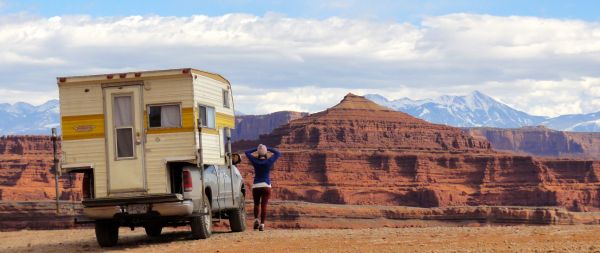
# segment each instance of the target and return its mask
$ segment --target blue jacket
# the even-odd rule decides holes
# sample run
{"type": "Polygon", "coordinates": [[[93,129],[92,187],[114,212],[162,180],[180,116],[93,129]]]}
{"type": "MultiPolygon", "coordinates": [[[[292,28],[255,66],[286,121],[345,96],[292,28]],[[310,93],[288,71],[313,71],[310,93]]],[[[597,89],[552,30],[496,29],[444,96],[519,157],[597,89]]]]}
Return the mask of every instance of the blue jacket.
{"type": "Polygon", "coordinates": [[[255,171],[254,184],[264,182],[271,185],[270,172],[273,166],[277,159],[281,156],[280,152],[273,148],[266,149],[274,154],[270,158],[266,159],[259,159],[253,156],[252,153],[257,151],[257,147],[249,150],[245,151],[246,156],[253,165],[255,171]]]}

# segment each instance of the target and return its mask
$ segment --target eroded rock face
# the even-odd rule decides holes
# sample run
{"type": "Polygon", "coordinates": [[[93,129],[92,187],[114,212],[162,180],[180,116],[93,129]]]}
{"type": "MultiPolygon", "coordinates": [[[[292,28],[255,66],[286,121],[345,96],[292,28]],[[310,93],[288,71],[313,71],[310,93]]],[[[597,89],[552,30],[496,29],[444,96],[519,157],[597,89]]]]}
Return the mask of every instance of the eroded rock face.
{"type": "MultiPolygon", "coordinates": [[[[53,162],[52,145],[50,136],[8,136],[6,137],[0,137],[0,200],[7,201],[52,200],[56,198],[55,187],[54,173],[52,169],[53,162]]],[[[59,182],[60,200],[81,199],[81,178],[70,175],[60,177],[59,182]]]]}
{"type": "MultiPolygon", "coordinates": [[[[438,207],[471,205],[520,206],[562,206],[572,210],[598,210],[600,206],[598,195],[600,188],[598,177],[600,163],[592,161],[535,159],[529,156],[495,152],[484,138],[474,137],[457,128],[433,124],[412,117],[406,114],[381,107],[361,97],[349,94],[337,105],[327,110],[291,122],[254,142],[247,141],[235,143],[238,150],[252,147],[260,143],[276,147],[284,153],[272,174],[274,196],[279,199],[348,204],[400,205],[426,207],[438,207]]],[[[250,185],[253,173],[248,163],[239,166],[250,185]]]]}
{"type": "Polygon", "coordinates": [[[471,135],[487,139],[491,144],[494,149],[518,152],[522,152],[537,156],[563,157],[572,158],[595,159],[600,160],[600,133],[565,132],[552,130],[541,126],[539,127],[529,127],[514,129],[482,128],[471,128],[467,130],[471,135]]]}

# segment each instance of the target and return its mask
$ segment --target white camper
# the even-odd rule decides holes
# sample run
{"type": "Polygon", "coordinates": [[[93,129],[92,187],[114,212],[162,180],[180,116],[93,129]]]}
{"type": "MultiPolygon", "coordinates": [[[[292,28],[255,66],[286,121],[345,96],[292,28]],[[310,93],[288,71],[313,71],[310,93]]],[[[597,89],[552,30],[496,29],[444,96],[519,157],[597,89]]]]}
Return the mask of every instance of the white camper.
{"type": "Polygon", "coordinates": [[[245,190],[241,176],[233,164],[231,157],[240,158],[230,153],[229,138],[230,129],[235,127],[233,98],[230,82],[220,75],[196,69],[177,69],[133,72],[57,78],[59,90],[62,133],[61,173],[84,173],[83,198],[84,214],[95,221],[98,241],[102,246],[112,246],[117,242],[118,226],[143,226],[149,236],[158,235],[163,226],[191,224],[195,237],[205,238],[210,235],[211,216],[218,214],[233,219],[232,230],[243,231],[245,215],[243,200],[245,190]]]}

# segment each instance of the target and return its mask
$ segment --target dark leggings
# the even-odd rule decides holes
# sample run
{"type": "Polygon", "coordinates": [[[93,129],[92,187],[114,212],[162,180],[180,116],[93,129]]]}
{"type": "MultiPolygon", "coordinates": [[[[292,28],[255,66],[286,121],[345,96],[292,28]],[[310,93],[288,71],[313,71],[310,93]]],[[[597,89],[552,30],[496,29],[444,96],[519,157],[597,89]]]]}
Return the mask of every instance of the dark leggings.
{"type": "Polygon", "coordinates": [[[254,218],[256,219],[258,218],[259,210],[259,204],[260,206],[260,217],[261,219],[259,223],[264,224],[265,219],[266,215],[268,201],[271,193],[271,188],[269,187],[261,187],[259,188],[253,188],[252,192],[253,196],[254,204],[254,218]]]}

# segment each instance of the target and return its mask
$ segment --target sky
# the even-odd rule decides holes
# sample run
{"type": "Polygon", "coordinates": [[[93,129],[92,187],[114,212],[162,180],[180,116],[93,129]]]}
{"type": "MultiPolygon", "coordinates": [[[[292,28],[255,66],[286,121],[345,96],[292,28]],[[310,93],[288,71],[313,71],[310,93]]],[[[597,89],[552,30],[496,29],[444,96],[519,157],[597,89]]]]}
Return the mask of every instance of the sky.
{"type": "Polygon", "coordinates": [[[55,77],[159,69],[191,67],[220,73],[232,82],[236,109],[244,113],[257,114],[286,110],[317,112],[335,104],[348,92],[360,94],[377,93],[391,99],[406,97],[414,99],[430,98],[442,95],[462,95],[478,90],[518,109],[535,115],[552,116],[600,111],[600,4],[593,1],[435,1],[257,1],[235,0],[213,1],[141,1],[66,1],[0,0],[0,103],[22,101],[38,104],[58,97],[55,77]]]}

